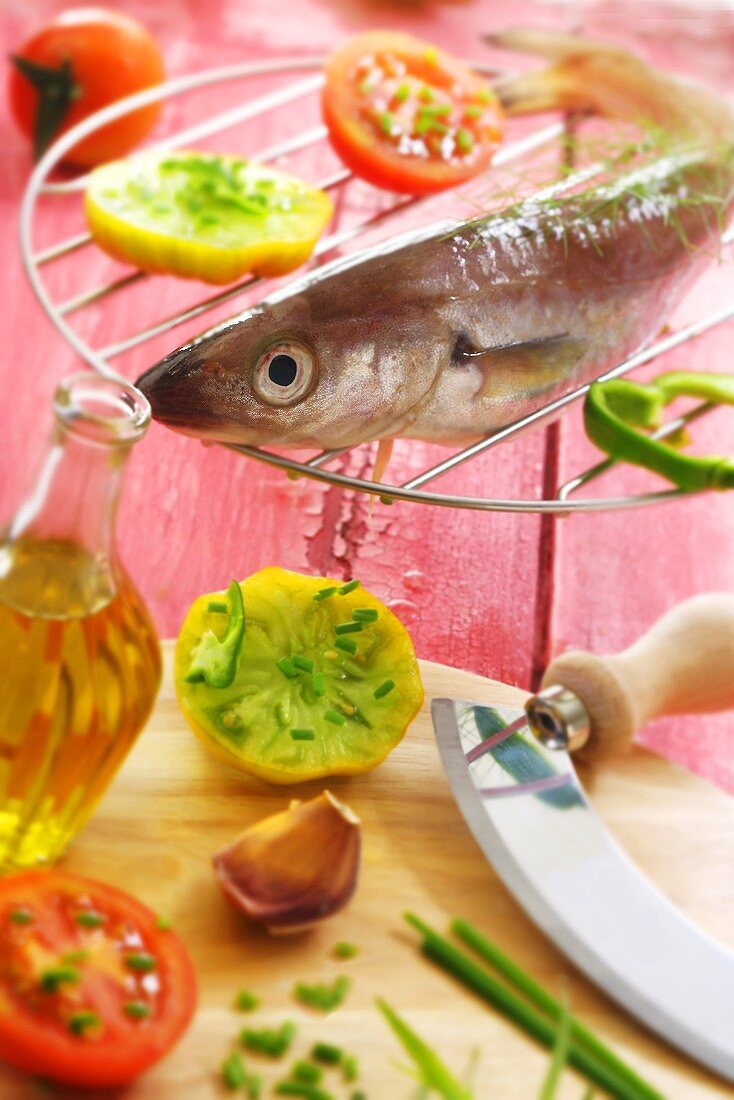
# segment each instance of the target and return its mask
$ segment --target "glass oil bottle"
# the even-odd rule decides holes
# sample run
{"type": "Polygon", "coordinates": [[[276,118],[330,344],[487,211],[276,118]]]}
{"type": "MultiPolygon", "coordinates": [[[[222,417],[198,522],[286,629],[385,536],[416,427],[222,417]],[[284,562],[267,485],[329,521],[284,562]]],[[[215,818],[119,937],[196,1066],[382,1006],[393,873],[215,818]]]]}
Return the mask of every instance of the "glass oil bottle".
{"type": "Polygon", "coordinates": [[[51,445],[34,490],[0,538],[0,868],[27,867],[55,860],[87,820],[148,719],[160,681],[161,665],[159,645],[148,610],[118,558],[115,536],[115,515],[125,463],[134,443],[144,435],[151,415],[146,399],[132,387],[92,373],[73,375],[58,388],[54,401],[55,427],[51,445]]]}

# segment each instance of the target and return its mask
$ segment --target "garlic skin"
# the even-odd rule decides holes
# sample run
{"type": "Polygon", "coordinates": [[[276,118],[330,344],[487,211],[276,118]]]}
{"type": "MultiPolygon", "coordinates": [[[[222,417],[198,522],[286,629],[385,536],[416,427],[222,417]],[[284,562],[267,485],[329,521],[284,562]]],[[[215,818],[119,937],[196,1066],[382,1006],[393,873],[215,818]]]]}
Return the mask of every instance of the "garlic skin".
{"type": "Polygon", "coordinates": [[[361,823],[353,811],[326,790],[319,797],[304,803],[294,801],[287,810],[265,818],[249,828],[230,846],[215,854],[213,862],[222,889],[249,918],[264,925],[271,933],[282,933],[300,931],[337,912],[349,901],[357,885],[361,845],[361,823]]]}

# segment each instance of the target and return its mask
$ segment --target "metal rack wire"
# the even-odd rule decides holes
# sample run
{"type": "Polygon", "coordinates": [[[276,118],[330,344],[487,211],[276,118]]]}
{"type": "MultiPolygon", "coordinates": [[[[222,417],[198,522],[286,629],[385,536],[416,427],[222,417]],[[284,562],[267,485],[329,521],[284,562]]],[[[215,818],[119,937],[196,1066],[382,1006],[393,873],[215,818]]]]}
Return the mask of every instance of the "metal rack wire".
{"type": "MultiPolygon", "coordinates": [[[[60,138],[39,161],[28,183],[21,206],[19,228],[21,252],[26,273],[44,311],[66,341],[91,368],[106,376],[122,378],[110,361],[145,342],[170,331],[267,281],[252,275],[115,342],[94,349],[67,321],[68,317],[151,276],[137,270],[58,302],[54,300],[41,273],[42,268],[91,244],[89,233],[72,236],[40,251],[34,251],[33,242],[39,200],[84,192],[85,177],[56,183],[48,178],[55,167],[79,140],[135,109],[209,86],[267,76],[290,78],[276,89],[240,103],[201,122],[178,131],[151,147],[161,150],[191,146],[222,131],[320,92],[323,81],[321,56],[252,63],[213,69],[174,80],[129,97],[93,115],[60,138]]],[[[576,492],[614,465],[603,461],[562,485],[553,499],[496,499],[426,490],[425,486],[520,433],[547,422],[584,396],[589,387],[584,385],[480,441],[458,451],[400,484],[370,481],[328,468],[345,450],[323,451],[302,462],[264,448],[228,445],[232,450],[285,471],[377,496],[389,502],[397,500],[485,511],[562,514],[635,508],[675,499],[683,494],[677,489],[614,497],[571,499],[576,492]]],[[[734,302],[647,346],[603,375],[604,379],[619,377],[733,319],[734,302]]],[[[393,205],[358,224],[322,238],[313,254],[317,262],[394,214],[425,200],[396,198],[393,205]]],[[[559,123],[540,128],[525,138],[503,147],[495,157],[496,167],[513,163],[558,140],[565,128],[559,123]]],[[[252,158],[264,162],[286,157],[325,139],[326,129],[321,124],[259,152],[252,158]]],[[[591,165],[538,194],[546,196],[574,186],[601,171],[601,165],[591,165]]],[[[711,410],[703,403],[663,428],[657,437],[662,438],[711,410]]],[[[338,190],[352,177],[350,172],[342,168],[318,183],[324,190],[338,190]]],[[[498,71],[476,63],[473,67],[492,78],[498,71]]],[[[734,228],[724,236],[724,245],[734,243],[734,228]]]]}

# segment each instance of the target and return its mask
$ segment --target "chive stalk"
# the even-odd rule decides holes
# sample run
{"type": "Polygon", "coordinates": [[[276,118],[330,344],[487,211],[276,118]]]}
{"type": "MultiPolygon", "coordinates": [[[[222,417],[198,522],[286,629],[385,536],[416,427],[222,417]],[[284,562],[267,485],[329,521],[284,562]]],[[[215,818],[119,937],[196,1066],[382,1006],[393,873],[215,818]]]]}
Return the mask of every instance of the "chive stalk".
{"type": "MultiPolygon", "coordinates": [[[[406,913],[405,918],[423,937],[421,948],[426,956],[517,1025],[531,1037],[550,1049],[555,1045],[558,1029],[556,1023],[538,1011],[489,974],[470,958],[412,913],[406,913]]],[[[567,1062],[618,1100],[664,1100],[659,1092],[636,1076],[626,1064],[622,1073],[577,1042],[573,1040],[569,1045],[567,1062]]]]}
{"type": "Polygon", "coordinates": [[[344,1055],[343,1051],[338,1047],[334,1045],[322,1042],[318,1042],[312,1047],[311,1056],[314,1061],[327,1065],[340,1065],[343,1059],[344,1055]]]}
{"type": "Polygon", "coordinates": [[[104,914],[91,910],[83,910],[76,913],[75,917],[75,921],[79,926],[89,928],[98,928],[105,924],[106,920],[104,914]]]}
{"type": "Polygon", "coordinates": [[[335,626],[335,633],[338,635],[342,635],[361,632],[364,628],[362,622],[356,621],[349,622],[341,623],[335,626]]]}
{"type": "MultiPolygon", "coordinates": [[[[469,922],[461,919],[454,919],[451,924],[451,930],[486,963],[490,965],[529,1000],[555,1021],[561,1021],[565,1013],[564,1006],[547,992],[544,988],[469,922]]],[[[659,1095],[605,1044],[574,1017],[569,1015],[569,1027],[571,1039],[584,1046],[602,1063],[606,1065],[619,1076],[626,1078],[646,1095],[651,1097],[659,1095]]]]}
{"type": "Polygon", "coordinates": [[[389,1025],[418,1069],[421,1082],[428,1090],[434,1090],[445,1100],[471,1100],[470,1093],[453,1075],[443,1063],[436,1052],[410,1028],[406,1022],[382,999],[377,999],[377,1005],[389,1025]]]}
{"type": "Polygon", "coordinates": [[[125,958],[125,965],[130,969],[142,973],[148,973],[152,971],[156,968],[157,962],[154,956],[147,952],[142,951],[128,954],[125,958]]]}
{"type": "Polygon", "coordinates": [[[245,989],[238,990],[235,1000],[235,1006],[237,1010],[244,1012],[251,1012],[257,1009],[260,1004],[259,998],[249,990],[245,989]]]}
{"type": "Polygon", "coordinates": [[[327,709],[323,715],[324,719],[337,726],[344,726],[346,719],[344,715],[332,709],[327,709]]]}
{"type": "Polygon", "coordinates": [[[18,908],[11,911],[9,915],[10,922],[20,925],[27,925],[33,922],[35,916],[27,909],[18,908]]]}
{"type": "Polygon", "coordinates": [[[230,1091],[236,1091],[243,1088],[247,1083],[247,1075],[244,1063],[241,1057],[237,1052],[233,1052],[223,1063],[221,1069],[222,1080],[226,1088],[230,1091]]]}

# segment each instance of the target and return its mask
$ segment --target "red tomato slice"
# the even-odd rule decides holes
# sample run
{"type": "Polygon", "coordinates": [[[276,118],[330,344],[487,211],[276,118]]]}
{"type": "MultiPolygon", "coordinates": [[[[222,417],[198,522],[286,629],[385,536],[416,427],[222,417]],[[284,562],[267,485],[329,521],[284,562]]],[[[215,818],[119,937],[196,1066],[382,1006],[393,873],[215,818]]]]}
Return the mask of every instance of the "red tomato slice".
{"type": "Polygon", "coordinates": [[[188,1025],[195,1010],[196,993],[193,966],[184,944],[174,932],[160,927],[153,912],[130,896],[111,887],[66,872],[42,870],[23,873],[0,879],[0,1058],[16,1068],[44,1078],[88,1088],[108,1088],[127,1083],[166,1054],[188,1025]]]}
{"type": "Polygon", "coordinates": [[[325,66],[326,80],[323,95],[323,114],[334,147],[349,168],[360,177],[385,189],[419,195],[437,192],[456,185],[485,170],[503,134],[503,116],[498,99],[486,81],[450,55],[432,45],[402,33],[376,31],[357,36],[333,53],[325,66]]]}

